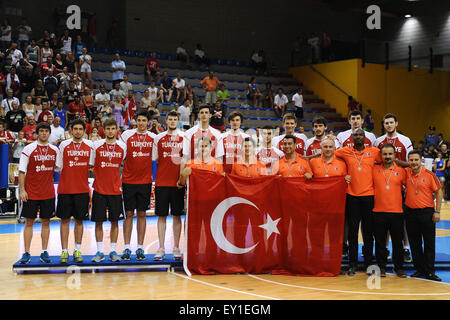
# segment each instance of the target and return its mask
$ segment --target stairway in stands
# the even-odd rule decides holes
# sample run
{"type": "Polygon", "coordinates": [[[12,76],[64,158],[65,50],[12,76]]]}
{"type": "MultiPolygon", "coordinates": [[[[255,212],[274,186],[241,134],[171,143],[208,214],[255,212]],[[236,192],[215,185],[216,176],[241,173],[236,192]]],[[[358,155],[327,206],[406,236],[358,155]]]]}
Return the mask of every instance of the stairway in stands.
{"type": "MultiPolygon", "coordinates": [[[[210,67],[221,82],[223,82],[231,95],[231,99],[228,105],[228,112],[235,110],[240,111],[244,116],[244,126],[248,128],[255,128],[267,125],[282,127],[282,119],[276,117],[275,112],[270,108],[255,108],[248,105],[246,94],[247,86],[252,76],[256,77],[260,90],[264,91],[265,83],[270,81],[274,90],[282,87],[290,102],[296,88],[300,86],[304,89],[304,119],[302,123],[305,129],[305,133],[308,137],[312,137],[312,119],[319,114],[328,120],[328,128],[338,132],[347,128],[347,120],[337,113],[335,108],[331,107],[306,87],[288,75],[273,75],[269,76],[258,74],[253,74],[253,70],[244,64],[238,65],[229,61],[215,61],[210,67]]],[[[161,71],[167,71],[170,78],[175,78],[177,73],[180,73],[187,84],[191,84],[195,92],[200,98],[204,99],[204,91],[200,85],[200,81],[209,74],[207,69],[185,68],[179,61],[175,61],[169,56],[158,56],[161,71]]],[[[133,85],[135,92],[135,98],[139,101],[150,84],[144,80],[144,66],[146,59],[143,54],[132,54],[128,51],[123,51],[120,59],[125,60],[129,80],[133,85]]],[[[102,83],[106,87],[107,91],[111,90],[112,80],[111,62],[114,54],[105,52],[99,53],[90,52],[93,57],[92,68],[92,76],[97,89],[102,83]]],[[[163,115],[173,108],[173,104],[161,102],[158,106],[159,111],[163,115]]],[[[293,108],[291,102],[288,109],[293,108]]],[[[95,89],[94,94],[99,91],[95,89]]]]}

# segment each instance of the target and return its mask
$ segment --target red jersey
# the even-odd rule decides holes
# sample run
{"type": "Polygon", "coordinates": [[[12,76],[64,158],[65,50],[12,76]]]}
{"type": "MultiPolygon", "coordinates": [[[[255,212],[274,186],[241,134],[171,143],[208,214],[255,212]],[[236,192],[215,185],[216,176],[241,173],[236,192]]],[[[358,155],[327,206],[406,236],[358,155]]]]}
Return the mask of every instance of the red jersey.
{"type": "Polygon", "coordinates": [[[308,156],[319,154],[323,153],[322,152],[321,142],[324,140],[320,140],[315,137],[312,137],[306,141],[305,148],[305,155],[308,156]]]}
{"type": "Polygon", "coordinates": [[[376,139],[374,146],[380,148],[384,145],[389,143],[395,146],[395,158],[403,161],[407,161],[407,157],[410,151],[414,150],[413,149],[411,141],[408,137],[397,133],[394,137],[388,137],[386,134],[376,139]]]}
{"type": "Polygon", "coordinates": [[[48,116],[53,115],[53,113],[52,112],[48,110],[45,110],[41,112],[38,118],[38,123],[43,122],[47,122],[48,118],[48,116]]]}
{"type": "MultiPolygon", "coordinates": [[[[295,136],[296,140],[296,146],[295,151],[299,154],[303,156],[304,156],[305,152],[305,146],[306,142],[308,139],[305,134],[294,133],[293,135],[295,136]]],[[[286,135],[287,134],[285,134],[274,137],[272,140],[272,145],[282,151],[283,151],[283,140],[286,135]]]]}
{"type": "Polygon", "coordinates": [[[10,131],[6,130],[5,129],[3,133],[0,133],[0,141],[9,140],[14,140],[14,138],[10,131]]]}
{"type": "Polygon", "coordinates": [[[238,162],[243,156],[243,143],[244,139],[250,136],[239,130],[238,134],[234,135],[231,130],[222,135],[219,143],[222,145],[224,152],[223,166],[226,173],[231,173],[233,164],[238,162]]]}
{"type": "Polygon", "coordinates": [[[24,133],[26,139],[29,140],[33,140],[33,132],[37,131],[36,130],[37,124],[36,124],[33,126],[26,125],[22,130],[24,133]]]}
{"type": "Polygon", "coordinates": [[[83,139],[81,142],[77,143],[71,139],[61,142],[59,149],[60,153],[59,160],[56,165],[61,171],[61,173],[58,185],[58,194],[74,194],[89,193],[90,191],[88,180],[89,164],[94,155],[92,150],[93,146],[93,142],[89,140],[83,139]]]}
{"type": "Polygon", "coordinates": [[[136,99],[132,98],[131,99],[127,97],[122,102],[122,103],[125,107],[123,114],[122,114],[126,124],[129,120],[134,119],[134,117],[138,107],[138,104],[136,99]]]}
{"type": "Polygon", "coordinates": [[[20,158],[19,167],[19,171],[25,173],[25,189],[30,200],[43,200],[55,198],[55,193],[53,179],[54,170],[59,157],[59,151],[57,147],[51,144],[42,145],[36,141],[26,146],[23,150],[20,158]]]}
{"type": "Polygon", "coordinates": [[[95,178],[93,186],[95,191],[103,195],[118,195],[122,194],[122,183],[120,175],[120,166],[126,155],[126,145],[121,141],[117,141],[113,144],[107,144],[105,139],[94,141],[93,150],[94,155],[90,160],[90,165],[94,166],[94,174],[95,178]]]}
{"type": "MultiPolygon", "coordinates": [[[[336,145],[336,148],[350,147],[351,149],[354,145],[354,143],[352,135],[352,129],[349,129],[349,130],[342,132],[338,134],[335,141],[336,145]]],[[[376,138],[376,137],[373,133],[365,131],[365,139],[364,143],[365,147],[370,147],[374,145],[376,138]]]]}
{"type": "Polygon", "coordinates": [[[155,186],[176,187],[176,184],[180,176],[180,166],[183,148],[183,132],[177,130],[174,134],[170,134],[166,131],[157,135],[155,138],[153,150],[153,160],[157,161],[158,163],[156,175],[155,186]]]}
{"type": "Polygon", "coordinates": [[[85,112],[85,108],[84,104],[80,102],[81,103],[76,104],[75,102],[70,102],[68,106],[68,112],[73,113],[78,113],[80,114],[85,112]]]}
{"type": "Polygon", "coordinates": [[[152,183],[152,154],[155,136],[156,135],[148,131],[142,134],[137,131],[137,129],[131,129],[122,133],[121,137],[121,141],[126,145],[127,153],[124,163],[124,166],[122,174],[122,182],[128,184],[148,184],[152,183]]]}
{"type": "Polygon", "coordinates": [[[219,158],[223,156],[224,154],[223,144],[220,144],[219,142],[221,138],[221,133],[217,130],[209,126],[207,130],[200,129],[200,125],[196,125],[188,130],[184,133],[183,148],[183,155],[187,156],[188,160],[192,160],[198,157],[198,139],[204,137],[209,138],[212,142],[212,149],[211,153],[212,157],[219,158]]]}
{"type": "Polygon", "coordinates": [[[159,63],[157,59],[153,58],[148,58],[146,61],[146,65],[147,65],[149,70],[157,70],[155,69],[159,68],[159,63]]]}

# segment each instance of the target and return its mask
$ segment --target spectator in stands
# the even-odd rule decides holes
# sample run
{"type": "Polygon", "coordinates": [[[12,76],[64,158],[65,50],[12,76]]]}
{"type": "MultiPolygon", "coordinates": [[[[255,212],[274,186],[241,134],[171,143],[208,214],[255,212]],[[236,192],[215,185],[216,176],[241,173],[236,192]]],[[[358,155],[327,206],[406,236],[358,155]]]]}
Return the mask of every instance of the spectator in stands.
{"type": "Polygon", "coordinates": [[[53,59],[52,57],[48,57],[46,62],[41,64],[39,71],[40,78],[42,78],[42,79],[48,74],[48,70],[53,70],[51,71],[56,72],[56,67],[53,63],[53,59]]]}
{"type": "Polygon", "coordinates": [[[159,89],[155,86],[155,82],[153,81],[152,80],[150,86],[147,90],[149,95],[150,103],[152,100],[159,101],[163,101],[163,94],[162,90],[157,90],[159,89]]]}
{"type": "Polygon", "coordinates": [[[209,60],[206,56],[204,51],[202,48],[201,44],[197,44],[196,46],[196,50],[194,52],[194,57],[196,64],[200,67],[204,64],[208,68],[210,63],[209,60]]]}
{"type": "Polygon", "coordinates": [[[70,82],[72,77],[71,76],[68,71],[68,67],[66,66],[64,66],[62,72],[56,75],[60,84],[60,88],[62,92],[63,92],[69,88],[69,82],[70,82]]]}
{"type": "Polygon", "coordinates": [[[313,64],[321,62],[320,61],[320,40],[316,33],[312,33],[309,39],[308,38],[308,43],[310,47],[311,53],[311,60],[313,64]]]}
{"type": "Polygon", "coordinates": [[[37,41],[37,44],[40,46],[44,46],[45,41],[49,41],[49,45],[52,49],[56,48],[57,43],[56,42],[56,37],[54,33],[50,33],[48,30],[44,30],[44,34],[42,38],[37,41]]]}
{"type": "Polygon", "coordinates": [[[185,131],[191,128],[191,110],[189,106],[190,101],[187,98],[183,105],[179,106],[179,107],[177,110],[177,111],[180,115],[180,122],[183,129],[185,131]]]}
{"type": "Polygon", "coordinates": [[[121,96],[117,96],[119,95],[115,96],[115,100],[112,101],[111,106],[114,116],[114,118],[116,121],[119,128],[123,128],[124,126],[124,119],[122,114],[124,110],[124,105],[123,105],[121,96]]]}
{"type": "Polygon", "coordinates": [[[248,85],[247,90],[247,99],[253,103],[252,106],[255,107],[260,107],[261,97],[262,96],[258,88],[258,84],[256,83],[256,79],[255,77],[251,77],[250,82],[248,85]]]}
{"type": "Polygon", "coordinates": [[[93,127],[92,129],[92,133],[89,136],[89,140],[94,141],[100,140],[103,139],[99,136],[98,132],[98,128],[97,127],[93,127]]]}
{"type": "Polygon", "coordinates": [[[67,122],[68,117],[67,115],[67,111],[64,107],[64,104],[62,100],[58,100],[57,105],[58,106],[54,109],[53,110],[55,117],[55,119],[58,118],[60,119],[60,123],[61,127],[65,129],[68,125],[68,120],[67,122]]]}
{"type": "Polygon", "coordinates": [[[72,52],[69,52],[66,56],[64,60],[64,64],[67,68],[68,73],[72,74],[76,74],[79,72],[78,63],[76,63],[76,61],[72,52]]]}
{"type": "Polygon", "coordinates": [[[69,88],[64,91],[63,96],[64,101],[65,99],[65,104],[67,105],[74,101],[76,96],[81,96],[80,92],[79,91],[75,86],[75,82],[74,81],[70,81],[69,84],[69,88]]]}
{"type": "Polygon", "coordinates": [[[181,74],[179,73],[178,73],[176,78],[173,80],[173,84],[172,89],[173,90],[176,92],[176,102],[179,103],[180,101],[184,101],[186,98],[185,84],[185,80],[181,78],[181,74]]]}
{"type": "Polygon", "coordinates": [[[34,69],[35,68],[39,65],[40,65],[40,49],[36,42],[36,39],[31,39],[31,44],[26,47],[25,51],[25,55],[24,55],[28,62],[33,65],[34,69]]]}
{"type": "Polygon", "coordinates": [[[364,120],[363,127],[366,131],[371,132],[373,132],[374,128],[374,121],[371,114],[371,110],[367,108],[366,113],[364,120]]]}
{"type": "Polygon", "coordinates": [[[112,66],[113,73],[112,77],[113,83],[113,87],[116,82],[122,82],[124,79],[124,73],[126,69],[126,67],[125,62],[120,59],[120,57],[119,53],[115,53],[115,58],[112,62],[111,66],[112,66]]]}
{"type": "Polygon", "coordinates": [[[32,34],[32,28],[28,25],[27,20],[24,16],[22,19],[22,24],[17,27],[18,37],[18,42],[20,50],[24,51],[29,44],[30,38],[32,34]]]}
{"type": "Polygon", "coordinates": [[[295,115],[297,119],[298,123],[300,123],[304,116],[303,103],[303,91],[300,87],[296,90],[298,91],[293,95],[292,100],[292,101],[294,104],[295,111],[295,115]]]}
{"type": "Polygon", "coordinates": [[[6,90],[12,90],[15,97],[21,97],[21,83],[19,78],[17,74],[16,73],[16,67],[11,67],[10,69],[10,73],[7,74],[6,79],[6,87],[5,85],[6,90]]]}
{"type": "Polygon", "coordinates": [[[305,130],[304,126],[300,124],[298,127],[298,132],[300,133],[304,133],[305,131],[305,130]]]}
{"type": "Polygon", "coordinates": [[[100,92],[95,95],[96,112],[102,113],[101,119],[106,118],[106,114],[102,112],[106,112],[106,108],[109,104],[111,100],[110,96],[106,91],[105,87],[102,84],[100,87],[100,92]]]}
{"type": "MultiPolygon", "coordinates": [[[[159,122],[154,118],[151,123],[149,130],[151,132],[157,135],[158,134],[163,132],[164,131],[159,122]]],[[[133,121],[135,121],[134,118],[133,121]]]]}
{"type": "Polygon", "coordinates": [[[2,112],[3,116],[12,109],[12,103],[15,101],[18,105],[20,102],[18,98],[13,96],[13,91],[12,89],[8,89],[7,91],[6,89],[6,96],[2,101],[1,108],[2,106],[2,112]]]}
{"type": "Polygon", "coordinates": [[[1,49],[5,50],[8,49],[11,41],[12,32],[12,28],[10,24],[8,19],[4,19],[3,23],[0,28],[1,32],[0,42],[1,42],[1,49]]]}
{"type": "Polygon", "coordinates": [[[332,138],[334,141],[336,138],[335,134],[333,130],[328,130],[328,132],[327,137],[332,138]]]}
{"type": "Polygon", "coordinates": [[[125,98],[126,94],[121,88],[120,83],[115,83],[114,88],[114,89],[109,92],[109,93],[111,100],[112,101],[116,101],[116,96],[120,96],[122,100],[123,99],[125,98]]]}
{"type": "Polygon", "coordinates": [[[266,70],[266,63],[264,60],[264,54],[263,50],[255,51],[255,49],[252,53],[252,55],[250,61],[250,66],[254,68],[255,73],[261,72],[265,72],[266,70]]]}
{"type": "Polygon", "coordinates": [[[144,89],[144,96],[141,98],[139,106],[139,111],[143,110],[147,110],[147,112],[149,107],[150,107],[153,100],[150,97],[150,89],[146,89],[145,91],[144,89]]]}
{"type": "Polygon", "coordinates": [[[321,49],[321,57],[322,61],[330,61],[331,51],[331,39],[326,32],[323,32],[322,34],[321,49]]]}
{"type": "Polygon", "coordinates": [[[353,111],[354,110],[358,110],[358,105],[359,105],[358,101],[353,98],[354,97],[350,96],[348,98],[348,111],[349,113],[353,111]]]}
{"type": "Polygon", "coordinates": [[[276,114],[279,118],[283,116],[284,115],[286,111],[287,105],[289,102],[287,96],[283,93],[283,89],[281,88],[278,89],[278,93],[274,98],[274,110],[276,114]]]}
{"type": "Polygon", "coordinates": [[[158,109],[157,110],[157,105],[155,100],[152,100],[151,104],[148,109],[148,112],[151,119],[156,118],[158,118],[160,115],[160,113],[158,109]]]}
{"type": "Polygon", "coordinates": [[[31,95],[27,95],[25,101],[22,105],[22,109],[25,113],[28,119],[31,118],[35,118],[36,116],[36,110],[35,106],[32,102],[32,98],[31,95]]]}
{"type": "Polygon", "coordinates": [[[62,73],[65,65],[61,54],[60,53],[56,53],[54,62],[55,68],[55,75],[62,73]]]}
{"type": "Polygon", "coordinates": [[[219,87],[220,87],[220,90],[218,90],[217,95],[217,101],[221,103],[222,104],[227,104],[230,100],[230,94],[227,89],[226,90],[225,84],[221,83],[219,87]]]}
{"type": "Polygon", "coordinates": [[[444,191],[444,197],[447,201],[448,200],[450,199],[450,182],[449,184],[450,178],[450,153],[448,148],[448,144],[444,141],[440,146],[440,151],[442,155],[442,159],[444,159],[446,163],[446,168],[444,172],[445,174],[446,181],[444,191]]]}
{"type": "Polygon", "coordinates": [[[73,102],[69,103],[67,112],[69,123],[73,120],[77,118],[83,113],[85,113],[85,107],[83,103],[81,101],[81,97],[78,95],[73,98],[75,99],[73,102]]]}
{"type": "Polygon", "coordinates": [[[443,156],[442,152],[438,151],[437,153],[436,151],[436,158],[434,159],[433,166],[433,173],[434,171],[441,184],[441,186],[444,196],[442,202],[446,201],[444,200],[446,196],[445,190],[446,178],[446,172],[447,163],[443,156]]]}
{"type": "Polygon", "coordinates": [[[173,83],[171,79],[168,76],[167,70],[163,72],[163,77],[161,80],[160,88],[161,92],[161,102],[164,102],[164,100],[167,102],[171,102],[172,93],[173,93],[172,87],[173,83]]]}
{"type": "Polygon", "coordinates": [[[34,104],[36,109],[36,115],[35,120],[38,121],[39,117],[42,112],[43,108],[42,107],[42,98],[38,97],[37,97],[34,104]]]}
{"type": "Polygon", "coordinates": [[[263,92],[263,106],[273,108],[274,106],[274,90],[273,90],[271,82],[267,82],[265,88],[263,92]]]}
{"type": "Polygon", "coordinates": [[[62,120],[58,117],[53,118],[53,116],[49,116],[48,119],[48,124],[49,122],[51,128],[51,132],[49,137],[48,142],[56,146],[60,144],[61,142],[65,140],[65,133],[64,128],[60,126],[60,121],[62,120]]]}
{"type": "Polygon", "coordinates": [[[26,114],[23,110],[19,110],[19,102],[17,101],[12,101],[11,105],[12,109],[6,113],[5,119],[7,124],[8,130],[12,132],[17,136],[17,133],[21,130],[22,130],[25,125],[26,114]]]}
{"type": "Polygon", "coordinates": [[[58,92],[54,92],[51,96],[49,102],[48,100],[50,107],[51,111],[52,110],[56,108],[57,106],[57,105],[59,98],[58,92]]]}
{"type": "Polygon", "coordinates": [[[60,52],[62,55],[66,55],[70,52],[72,51],[72,39],[69,34],[69,30],[67,29],[65,29],[63,34],[60,39],[60,52]]]}
{"type": "Polygon", "coordinates": [[[123,79],[124,80],[120,82],[120,88],[124,93],[128,93],[131,90],[133,90],[133,85],[128,80],[128,75],[126,74],[124,74],[123,79]]]}
{"type": "Polygon", "coordinates": [[[15,139],[12,147],[11,154],[11,162],[14,163],[19,163],[20,157],[24,148],[28,143],[28,142],[23,131],[19,131],[17,139],[15,139]]]}
{"type": "Polygon", "coordinates": [[[59,88],[58,80],[53,74],[53,70],[49,69],[47,72],[47,76],[45,78],[44,76],[43,84],[47,94],[47,96],[51,97],[53,94],[58,92],[59,88]]]}
{"type": "Polygon", "coordinates": [[[144,69],[144,73],[145,81],[148,82],[152,80],[153,78],[153,81],[160,82],[160,77],[161,75],[159,62],[157,59],[157,53],[153,52],[151,57],[147,58],[146,63],[144,69]]]}
{"type": "Polygon", "coordinates": [[[17,47],[17,43],[14,41],[12,41],[9,49],[7,53],[8,56],[11,56],[12,60],[12,66],[14,66],[16,67],[19,61],[19,60],[23,58],[23,53],[17,47]]]}
{"type": "Polygon", "coordinates": [[[77,64],[78,64],[80,56],[83,54],[83,48],[87,47],[86,46],[86,44],[82,42],[82,39],[80,35],[78,35],[77,34],[75,43],[73,45],[73,51],[75,60],[77,64]]]}
{"type": "Polygon", "coordinates": [[[186,94],[188,99],[192,101],[191,102],[195,103],[198,99],[194,89],[193,89],[191,84],[189,84],[187,85],[186,94]]]}
{"type": "Polygon", "coordinates": [[[217,99],[217,95],[216,90],[217,90],[217,86],[221,84],[218,78],[214,76],[214,72],[213,71],[209,71],[209,75],[203,79],[200,83],[206,91],[205,103],[209,105],[213,105],[216,103],[217,99]]]}
{"type": "Polygon", "coordinates": [[[85,88],[81,97],[81,102],[84,104],[85,108],[85,112],[87,116],[88,119],[91,120],[95,118],[97,113],[97,107],[94,103],[94,98],[91,93],[91,91],[89,88],[85,88]]]}
{"type": "Polygon", "coordinates": [[[218,101],[214,104],[214,108],[211,108],[211,113],[212,115],[210,119],[210,126],[220,131],[220,132],[224,132],[226,130],[225,129],[226,107],[218,101]]]}
{"type": "Polygon", "coordinates": [[[90,89],[92,86],[92,71],[91,67],[92,63],[92,58],[87,52],[87,48],[84,47],[82,50],[82,54],[79,58],[80,70],[83,83],[85,83],[90,89]]]}
{"type": "Polygon", "coordinates": [[[443,135],[444,134],[440,133],[438,135],[439,140],[437,146],[435,146],[439,149],[442,143],[446,142],[445,141],[443,137],[443,135]]]}
{"type": "Polygon", "coordinates": [[[21,92],[24,93],[28,93],[32,90],[34,79],[33,72],[34,66],[28,62],[27,59],[20,59],[19,64],[16,71],[21,83],[21,92]]]}
{"type": "Polygon", "coordinates": [[[176,54],[177,60],[184,62],[188,67],[190,64],[190,58],[188,53],[184,47],[184,42],[181,42],[179,46],[178,46],[176,50],[176,54]]]}
{"type": "Polygon", "coordinates": [[[427,148],[431,145],[437,146],[439,142],[439,137],[435,134],[436,128],[433,126],[429,126],[429,134],[425,136],[425,148],[427,148]]]}
{"type": "Polygon", "coordinates": [[[73,75],[73,80],[75,84],[75,87],[80,93],[84,91],[85,87],[84,83],[81,81],[81,77],[76,74],[73,75]]]}
{"type": "Polygon", "coordinates": [[[37,120],[33,117],[27,117],[27,125],[25,125],[22,129],[23,133],[24,131],[25,138],[28,142],[29,141],[33,140],[33,132],[35,132],[37,124],[36,121],[37,120]]]}
{"type": "Polygon", "coordinates": [[[35,87],[31,90],[31,93],[30,93],[33,99],[33,103],[36,104],[36,99],[39,98],[42,100],[48,100],[48,97],[42,80],[41,79],[37,79],[35,87]]]}
{"type": "Polygon", "coordinates": [[[51,57],[53,57],[53,50],[50,46],[50,42],[46,40],[44,43],[43,47],[41,47],[39,54],[40,55],[40,59],[39,59],[41,63],[46,63],[48,58],[51,57]]]}
{"type": "Polygon", "coordinates": [[[14,136],[6,127],[6,123],[2,120],[0,118],[0,144],[9,144],[14,142],[14,136]]]}
{"type": "Polygon", "coordinates": [[[138,108],[138,103],[136,99],[134,97],[134,93],[133,89],[128,91],[128,96],[123,100],[124,110],[124,115],[123,113],[124,121],[125,125],[129,125],[129,121],[134,118],[138,108]]]}

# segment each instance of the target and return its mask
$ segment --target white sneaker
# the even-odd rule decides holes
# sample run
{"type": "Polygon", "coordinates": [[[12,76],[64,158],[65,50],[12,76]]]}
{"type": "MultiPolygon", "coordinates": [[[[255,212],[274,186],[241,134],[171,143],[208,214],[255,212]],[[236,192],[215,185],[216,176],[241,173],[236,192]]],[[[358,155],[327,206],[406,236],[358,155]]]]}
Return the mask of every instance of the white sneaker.
{"type": "Polygon", "coordinates": [[[165,250],[163,248],[159,248],[154,257],[155,262],[156,261],[160,261],[164,259],[165,255],[165,250]]]}
{"type": "Polygon", "coordinates": [[[175,260],[181,260],[181,253],[179,248],[174,248],[173,251],[173,256],[175,260]]]}

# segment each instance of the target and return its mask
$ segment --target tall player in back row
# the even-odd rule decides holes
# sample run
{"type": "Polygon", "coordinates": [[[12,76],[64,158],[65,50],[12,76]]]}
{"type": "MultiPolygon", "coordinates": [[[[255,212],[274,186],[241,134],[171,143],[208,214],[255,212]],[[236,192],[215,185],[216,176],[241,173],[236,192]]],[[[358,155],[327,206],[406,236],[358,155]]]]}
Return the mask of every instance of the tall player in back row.
{"type": "Polygon", "coordinates": [[[62,253],[61,254],[60,263],[69,263],[68,245],[68,241],[70,226],[70,219],[74,216],[75,224],[74,234],[75,236],[75,246],[73,254],[73,259],[75,263],[82,263],[81,247],[83,232],[83,220],[89,220],[89,215],[90,191],[88,181],[89,165],[93,152],[92,153],[93,143],[89,140],[83,139],[86,128],[85,122],[80,119],[75,119],[69,124],[72,131],[72,138],[62,142],[60,146],[60,156],[57,165],[61,172],[58,187],[58,198],[56,215],[61,219],[61,224],[60,228],[62,253]]]}
{"type": "Polygon", "coordinates": [[[21,217],[26,218],[26,223],[24,231],[24,247],[25,251],[19,262],[23,264],[29,263],[31,258],[30,251],[31,242],[33,234],[33,226],[38,210],[41,221],[42,252],[40,256],[40,261],[47,263],[51,262],[47,249],[50,231],[49,226],[50,218],[54,217],[55,205],[55,192],[53,182],[53,176],[56,164],[59,157],[59,149],[48,142],[51,131],[50,125],[45,122],[37,124],[36,131],[38,135],[38,140],[26,146],[23,150],[20,158],[19,169],[19,175],[20,195],[23,205],[21,213],[21,217]]]}
{"type": "Polygon", "coordinates": [[[137,211],[137,241],[136,260],[146,259],[143,246],[146,228],[146,211],[150,206],[150,198],[152,186],[152,156],[154,140],[157,135],[146,130],[149,123],[149,115],[147,111],[143,110],[138,112],[136,117],[137,129],[126,130],[121,136],[121,140],[126,146],[127,154],[125,158],[122,176],[123,197],[126,214],[125,220],[123,224],[124,246],[122,260],[130,260],[131,256],[130,242],[131,238],[133,223],[134,212],[137,211]]]}
{"type": "Polygon", "coordinates": [[[180,117],[176,111],[172,110],[167,115],[166,121],[167,131],[160,133],[155,137],[153,153],[153,159],[158,165],[156,173],[155,186],[155,213],[158,217],[158,228],[159,248],[153,259],[159,261],[164,259],[165,255],[165,247],[166,219],[169,213],[169,207],[173,220],[173,234],[174,240],[173,255],[175,260],[181,260],[181,253],[179,246],[182,226],[181,221],[181,217],[184,213],[184,202],[185,188],[178,188],[177,183],[179,179],[183,148],[183,133],[177,127],[180,117]]]}
{"type": "MultiPolygon", "coordinates": [[[[345,131],[338,134],[336,138],[336,148],[340,148],[348,146],[349,147],[353,147],[354,145],[353,137],[352,133],[357,129],[362,129],[363,120],[363,116],[360,110],[353,110],[349,115],[349,124],[351,125],[351,129],[345,131]]],[[[364,131],[365,135],[364,146],[369,147],[374,146],[376,138],[374,134],[370,132],[364,131]]]]}
{"type": "Polygon", "coordinates": [[[243,155],[243,143],[244,139],[250,137],[240,129],[243,121],[243,115],[238,112],[232,112],[228,117],[228,121],[232,129],[222,134],[221,139],[219,143],[222,145],[224,152],[223,163],[225,173],[231,173],[233,164],[242,159],[243,155]]]}
{"type": "Polygon", "coordinates": [[[314,136],[306,141],[305,150],[305,156],[310,156],[318,154],[321,154],[322,150],[321,142],[325,140],[326,136],[327,126],[326,119],[322,117],[315,117],[312,122],[313,126],[314,136]]]}
{"type": "Polygon", "coordinates": [[[283,140],[286,135],[291,135],[295,137],[295,151],[302,156],[304,156],[305,150],[305,144],[308,139],[305,134],[298,133],[294,133],[297,126],[297,119],[294,114],[288,113],[283,116],[283,128],[285,129],[285,133],[281,135],[277,136],[272,139],[272,146],[279,149],[279,150],[284,151],[284,145],[283,140]]]}

